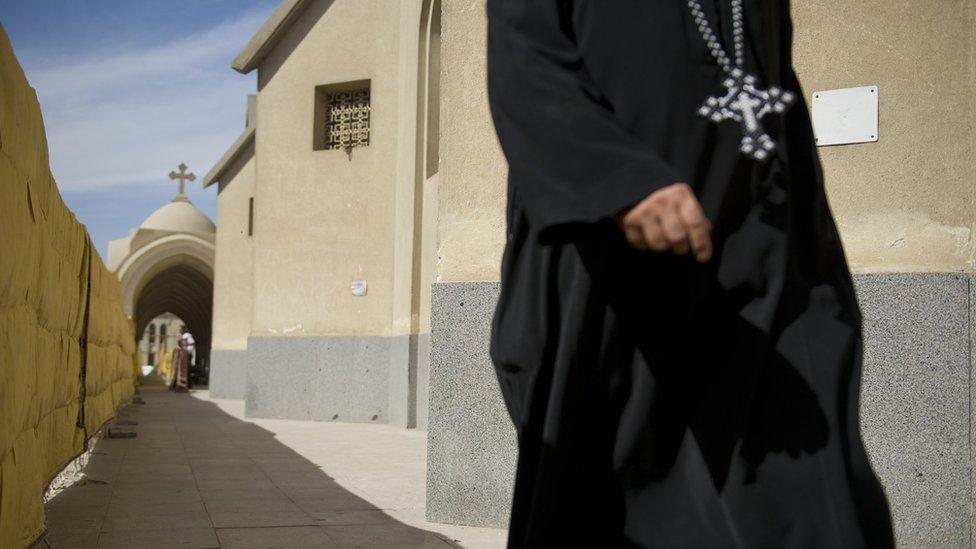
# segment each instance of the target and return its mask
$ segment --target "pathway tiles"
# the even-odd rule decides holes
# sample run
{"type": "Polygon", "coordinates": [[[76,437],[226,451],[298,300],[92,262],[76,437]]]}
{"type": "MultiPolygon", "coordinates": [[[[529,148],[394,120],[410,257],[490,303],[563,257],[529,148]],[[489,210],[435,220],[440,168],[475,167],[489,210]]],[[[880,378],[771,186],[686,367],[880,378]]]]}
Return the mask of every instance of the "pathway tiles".
{"type": "Polygon", "coordinates": [[[126,406],[119,415],[140,423],[119,428],[138,432],[137,438],[99,440],[83,479],[47,503],[48,534],[37,546],[43,549],[168,548],[251,548],[291,547],[390,549],[502,548],[506,531],[426,523],[423,518],[426,440],[423,432],[396,429],[389,426],[244,419],[242,401],[210,400],[205,390],[180,395],[152,385],[140,388],[146,404],[126,406]]]}

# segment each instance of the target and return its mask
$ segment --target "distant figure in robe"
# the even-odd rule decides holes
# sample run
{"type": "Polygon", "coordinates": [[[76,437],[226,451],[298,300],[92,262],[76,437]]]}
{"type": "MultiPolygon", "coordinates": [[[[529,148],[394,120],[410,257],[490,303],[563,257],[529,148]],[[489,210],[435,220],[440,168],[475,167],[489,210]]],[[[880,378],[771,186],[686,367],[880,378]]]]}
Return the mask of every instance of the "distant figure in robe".
{"type": "Polygon", "coordinates": [[[492,323],[491,356],[518,439],[519,453],[509,535],[509,547],[812,548],[893,547],[893,536],[887,499],[867,459],[858,423],[863,329],[850,274],[827,200],[809,116],[791,60],[792,30],[789,0],[488,0],[488,103],[508,165],[507,241],[502,261],[501,292],[492,323]]]}
{"type": "Polygon", "coordinates": [[[192,366],[195,346],[195,341],[192,335],[186,326],[182,325],[180,329],[179,348],[179,358],[176,376],[176,390],[179,392],[186,392],[191,388],[190,375],[190,370],[192,366]]]}

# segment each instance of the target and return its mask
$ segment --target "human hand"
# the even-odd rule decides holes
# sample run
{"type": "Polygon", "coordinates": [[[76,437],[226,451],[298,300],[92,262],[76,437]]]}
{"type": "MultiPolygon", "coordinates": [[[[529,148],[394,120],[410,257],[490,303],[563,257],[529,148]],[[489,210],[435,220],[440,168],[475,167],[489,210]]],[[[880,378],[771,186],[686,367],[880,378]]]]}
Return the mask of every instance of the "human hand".
{"type": "Polygon", "coordinates": [[[706,262],[711,258],[712,246],[710,234],[711,224],[705,216],[700,204],[689,184],[679,182],[655,191],[636,205],[615,215],[614,219],[623,232],[628,242],[635,248],[642,250],[650,249],[657,252],[670,251],[677,255],[683,255],[691,251],[698,262],[706,262]]]}

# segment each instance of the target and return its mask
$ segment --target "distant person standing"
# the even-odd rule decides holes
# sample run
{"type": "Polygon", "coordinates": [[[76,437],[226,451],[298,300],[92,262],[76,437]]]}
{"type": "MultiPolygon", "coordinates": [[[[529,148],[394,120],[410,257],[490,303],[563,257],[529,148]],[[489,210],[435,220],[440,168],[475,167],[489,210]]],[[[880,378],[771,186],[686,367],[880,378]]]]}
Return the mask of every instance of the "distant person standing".
{"type": "Polygon", "coordinates": [[[191,387],[190,376],[189,374],[193,359],[195,348],[195,341],[192,335],[189,331],[186,325],[182,325],[180,329],[179,349],[180,347],[179,360],[176,378],[176,387],[177,391],[187,391],[191,387]]]}

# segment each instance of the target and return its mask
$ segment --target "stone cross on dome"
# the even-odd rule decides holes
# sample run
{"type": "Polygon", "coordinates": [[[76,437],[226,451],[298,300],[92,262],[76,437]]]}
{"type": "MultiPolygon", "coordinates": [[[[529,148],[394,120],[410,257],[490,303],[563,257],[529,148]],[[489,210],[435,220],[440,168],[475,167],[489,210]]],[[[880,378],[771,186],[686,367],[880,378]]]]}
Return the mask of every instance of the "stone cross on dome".
{"type": "Polygon", "coordinates": [[[186,172],[187,167],[184,162],[178,165],[179,172],[175,171],[170,171],[169,178],[173,180],[179,180],[179,191],[174,200],[186,200],[185,189],[185,181],[194,181],[196,178],[195,174],[191,172],[186,172]]]}

